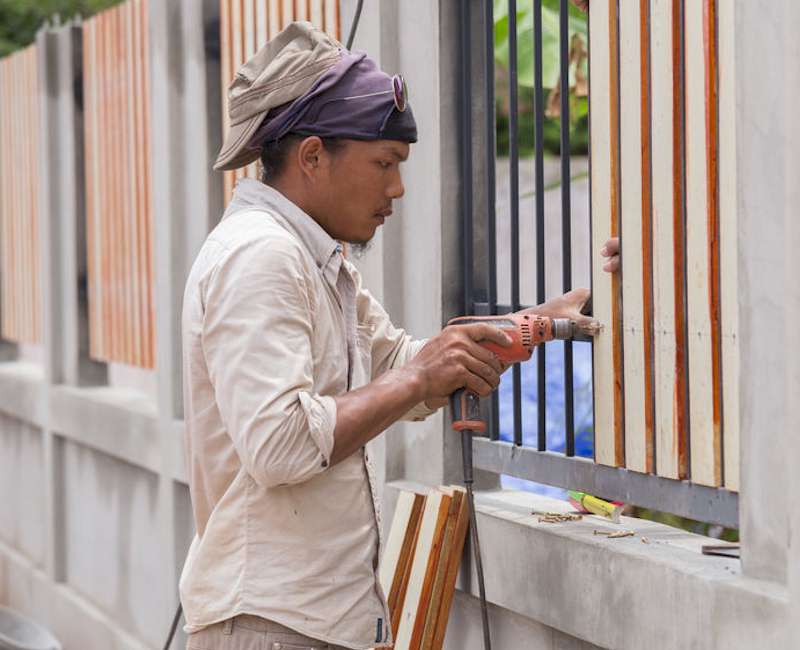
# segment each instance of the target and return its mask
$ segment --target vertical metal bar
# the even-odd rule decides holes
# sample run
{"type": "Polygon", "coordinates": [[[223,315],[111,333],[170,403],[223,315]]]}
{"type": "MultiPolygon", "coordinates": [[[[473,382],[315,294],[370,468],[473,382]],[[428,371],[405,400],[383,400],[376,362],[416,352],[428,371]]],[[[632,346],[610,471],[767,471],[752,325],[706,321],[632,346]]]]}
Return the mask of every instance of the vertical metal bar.
{"type": "MultiPolygon", "coordinates": [[[[508,11],[509,67],[509,152],[510,174],[510,220],[511,252],[511,293],[512,311],[519,310],[519,255],[520,251],[519,240],[519,165],[518,142],[518,81],[516,0],[509,0],[508,11]]],[[[518,445],[522,445],[521,367],[516,363],[513,368],[513,406],[514,442],[518,445]]]]}
{"type": "MultiPolygon", "coordinates": [[[[535,169],[536,243],[536,273],[537,303],[542,304],[545,300],[544,217],[543,127],[544,109],[543,85],[542,20],[542,0],[534,0],[534,107],[535,169]]],[[[537,439],[537,448],[541,451],[546,450],[546,407],[545,368],[546,350],[545,345],[539,345],[536,352],[537,362],[537,416],[538,422],[537,439]]]]}
{"type": "MultiPolygon", "coordinates": [[[[496,259],[495,171],[496,159],[494,65],[494,35],[493,2],[484,2],[485,54],[486,128],[487,220],[487,289],[488,307],[491,314],[496,313],[497,294],[496,259]]],[[[491,431],[499,432],[499,403],[497,391],[492,392],[490,416],[491,431]]]]}
{"type": "Polygon", "coordinates": [[[471,46],[470,3],[460,4],[461,34],[461,108],[461,137],[463,234],[463,286],[464,314],[473,307],[473,245],[472,160],[472,122],[471,99],[471,46]]]}
{"type": "MultiPolygon", "coordinates": [[[[569,16],[568,0],[560,0],[560,127],[562,244],[562,290],[566,292],[572,289],[571,259],[570,148],[569,74],[569,64],[570,50],[568,20],[569,16]]],[[[574,399],[573,350],[571,341],[564,341],[564,393],[566,456],[575,456],[574,399]]]]}

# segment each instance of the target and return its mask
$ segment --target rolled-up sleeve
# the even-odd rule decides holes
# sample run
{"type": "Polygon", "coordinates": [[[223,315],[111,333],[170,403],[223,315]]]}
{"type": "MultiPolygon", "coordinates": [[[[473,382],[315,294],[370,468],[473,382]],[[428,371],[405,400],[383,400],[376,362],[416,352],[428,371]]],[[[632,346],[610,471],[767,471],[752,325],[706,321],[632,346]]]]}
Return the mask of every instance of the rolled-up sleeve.
{"type": "Polygon", "coordinates": [[[311,284],[306,276],[298,244],[287,237],[249,242],[225,252],[209,277],[204,293],[205,299],[202,338],[203,350],[221,418],[232,439],[243,466],[258,484],[267,487],[303,482],[322,472],[329,464],[334,442],[333,433],[336,421],[336,405],[333,397],[315,394],[313,382],[311,284]]]}

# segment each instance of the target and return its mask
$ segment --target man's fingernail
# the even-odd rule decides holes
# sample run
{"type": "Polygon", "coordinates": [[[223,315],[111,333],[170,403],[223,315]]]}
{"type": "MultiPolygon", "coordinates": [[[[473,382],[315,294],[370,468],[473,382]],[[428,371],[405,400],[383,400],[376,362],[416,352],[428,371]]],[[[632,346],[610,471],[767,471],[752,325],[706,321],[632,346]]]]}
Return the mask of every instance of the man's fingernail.
{"type": "Polygon", "coordinates": [[[600,252],[602,256],[608,256],[608,252],[607,248],[603,247],[600,252]]]}

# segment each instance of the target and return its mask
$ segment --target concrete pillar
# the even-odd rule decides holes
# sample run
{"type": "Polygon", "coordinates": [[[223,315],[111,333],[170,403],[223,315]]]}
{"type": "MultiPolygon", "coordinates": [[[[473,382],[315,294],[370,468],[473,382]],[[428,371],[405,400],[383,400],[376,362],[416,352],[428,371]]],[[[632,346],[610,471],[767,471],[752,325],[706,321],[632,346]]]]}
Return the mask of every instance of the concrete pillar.
{"type": "Polygon", "coordinates": [[[788,453],[796,436],[797,421],[790,418],[790,409],[796,408],[797,394],[788,391],[790,371],[796,363],[797,350],[788,349],[797,325],[791,321],[792,297],[796,298],[797,252],[788,248],[796,231],[798,184],[797,150],[787,139],[790,133],[797,137],[796,114],[797,88],[789,83],[797,64],[790,57],[796,24],[789,17],[797,11],[786,3],[759,1],[736,3],[736,117],[739,241],[739,287],[741,358],[740,410],[741,416],[741,484],[740,513],[743,569],[749,577],[786,583],[790,543],[790,512],[792,502],[786,489],[796,472],[792,462],[798,457],[788,453]]]}
{"type": "Polygon", "coordinates": [[[150,38],[151,100],[151,165],[155,271],[156,339],[156,370],[158,389],[158,417],[163,465],[159,477],[158,503],[163,569],[164,629],[165,633],[178,602],[177,584],[186,551],[183,531],[176,530],[176,521],[185,521],[184,513],[177,513],[178,503],[173,476],[174,464],[184,460],[175,458],[181,428],[174,425],[182,416],[181,342],[180,328],[183,290],[190,266],[210,227],[220,216],[222,205],[222,177],[211,170],[221,138],[219,63],[219,3],[212,0],[149,3],[148,25],[150,38]]]}

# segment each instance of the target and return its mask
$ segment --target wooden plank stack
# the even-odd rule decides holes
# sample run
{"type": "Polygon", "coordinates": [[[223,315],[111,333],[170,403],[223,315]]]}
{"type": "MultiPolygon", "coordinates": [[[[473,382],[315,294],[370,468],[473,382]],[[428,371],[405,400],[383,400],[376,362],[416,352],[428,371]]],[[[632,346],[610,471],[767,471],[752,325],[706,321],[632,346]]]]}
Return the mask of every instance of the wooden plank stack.
{"type": "Polygon", "coordinates": [[[426,496],[412,492],[402,492],[399,497],[383,557],[379,574],[382,587],[387,597],[396,650],[432,650],[442,648],[469,521],[468,502],[464,488],[453,486],[434,489],[426,496]]]}

